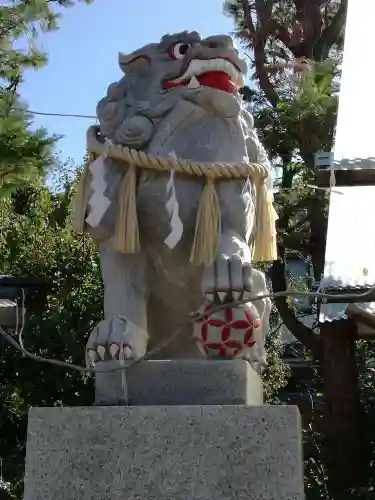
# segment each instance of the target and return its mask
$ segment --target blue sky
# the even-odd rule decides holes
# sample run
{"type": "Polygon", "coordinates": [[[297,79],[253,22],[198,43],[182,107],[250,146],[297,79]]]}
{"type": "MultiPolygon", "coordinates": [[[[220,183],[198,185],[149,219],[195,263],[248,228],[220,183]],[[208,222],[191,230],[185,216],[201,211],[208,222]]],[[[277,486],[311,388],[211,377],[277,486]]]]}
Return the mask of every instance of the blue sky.
{"type": "MultiPolygon", "coordinates": [[[[40,70],[27,72],[25,82],[21,88],[21,97],[28,103],[31,110],[43,112],[95,115],[96,102],[105,94],[108,84],[122,76],[117,64],[118,51],[129,52],[147,43],[159,40],[162,35],[168,32],[178,32],[186,29],[199,31],[203,35],[229,33],[233,30],[233,21],[223,15],[222,0],[190,0],[186,2],[178,2],[174,0],[96,0],[90,5],[79,4],[71,9],[64,9],[59,30],[42,36],[39,44],[49,57],[48,65],[40,70]]],[[[46,127],[50,133],[54,133],[65,136],[59,142],[57,148],[63,160],[71,158],[80,163],[83,157],[85,148],[85,133],[92,120],[73,118],[35,116],[35,125],[46,127]]]]}

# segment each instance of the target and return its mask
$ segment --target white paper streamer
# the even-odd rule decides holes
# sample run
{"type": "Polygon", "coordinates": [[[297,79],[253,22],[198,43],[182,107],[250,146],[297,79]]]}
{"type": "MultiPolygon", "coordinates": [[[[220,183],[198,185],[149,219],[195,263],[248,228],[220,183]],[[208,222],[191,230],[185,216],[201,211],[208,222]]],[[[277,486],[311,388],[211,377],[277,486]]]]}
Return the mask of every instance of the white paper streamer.
{"type": "Polygon", "coordinates": [[[181,220],[179,216],[179,206],[176,195],[174,183],[174,170],[171,170],[170,177],[167,184],[167,193],[170,193],[166,206],[167,210],[171,213],[171,218],[170,222],[171,228],[171,232],[164,241],[168,248],[173,249],[181,239],[183,232],[183,225],[181,220]]]}
{"type": "Polygon", "coordinates": [[[246,200],[245,214],[246,220],[246,232],[245,237],[248,242],[254,229],[255,219],[255,208],[253,196],[253,191],[251,183],[248,177],[242,191],[242,195],[246,200]]]}
{"type": "Polygon", "coordinates": [[[111,203],[109,199],[104,195],[107,185],[105,178],[105,155],[101,155],[89,166],[92,176],[91,186],[93,193],[88,202],[89,209],[89,213],[85,221],[92,227],[97,227],[100,223],[104,215],[108,209],[111,203]]]}

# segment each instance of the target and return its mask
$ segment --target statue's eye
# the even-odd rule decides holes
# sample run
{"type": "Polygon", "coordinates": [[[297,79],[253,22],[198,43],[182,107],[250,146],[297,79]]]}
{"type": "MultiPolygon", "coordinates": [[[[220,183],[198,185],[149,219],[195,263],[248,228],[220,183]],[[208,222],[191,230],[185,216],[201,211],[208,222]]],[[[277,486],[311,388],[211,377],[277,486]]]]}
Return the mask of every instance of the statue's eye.
{"type": "Polygon", "coordinates": [[[176,59],[175,60],[184,58],[187,53],[191,47],[191,44],[187,43],[177,43],[173,45],[169,48],[169,53],[172,59],[176,59]]]}

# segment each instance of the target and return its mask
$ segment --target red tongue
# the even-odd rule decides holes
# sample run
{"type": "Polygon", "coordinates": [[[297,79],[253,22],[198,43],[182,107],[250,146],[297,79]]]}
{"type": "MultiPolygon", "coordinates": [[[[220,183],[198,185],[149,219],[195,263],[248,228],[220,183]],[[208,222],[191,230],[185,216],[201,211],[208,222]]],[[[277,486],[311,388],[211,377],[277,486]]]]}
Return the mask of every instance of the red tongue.
{"type": "Polygon", "coordinates": [[[214,88],[230,93],[235,93],[237,89],[226,73],[219,71],[211,71],[198,76],[197,75],[197,79],[202,86],[206,86],[214,88]]]}

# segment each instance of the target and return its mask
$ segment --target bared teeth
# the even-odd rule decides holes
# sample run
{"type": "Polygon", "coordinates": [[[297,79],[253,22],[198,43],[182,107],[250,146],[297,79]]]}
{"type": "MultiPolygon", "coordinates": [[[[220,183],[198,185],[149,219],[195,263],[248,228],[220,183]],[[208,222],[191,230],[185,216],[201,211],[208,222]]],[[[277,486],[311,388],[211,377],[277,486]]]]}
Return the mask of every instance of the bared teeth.
{"type": "Polygon", "coordinates": [[[106,351],[105,347],[102,345],[98,345],[97,348],[97,352],[99,356],[100,359],[103,360],[104,360],[106,351]]]}
{"type": "Polygon", "coordinates": [[[199,82],[195,76],[192,76],[188,85],[186,86],[190,89],[195,89],[200,87],[200,83],[199,82]]]}
{"type": "Polygon", "coordinates": [[[115,358],[118,353],[120,349],[120,348],[116,343],[112,343],[109,348],[110,353],[113,359],[115,359],[115,358]]]}
{"type": "Polygon", "coordinates": [[[225,300],[227,296],[227,292],[223,291],[218,291],[217,293],[219,297],[220,302],[223,303],[224,303],[225,300]]]}
{"type": "Polygon", "coordinates": [[[88,349],[88,356],[91,362],[92,363],[96,363],[99,357],[96,351],[92,349],[88,349]]]}
{"type": "Polygon", "coordinates": [[[183,75],[173,81],[177,83],[189,80],[189,84],[188,87],[193,89],[198,87],[199,82],[196,79],[196,77],[210,71],[223,71],[228,75],[237,88],[241,88],[244,84],[244,75],[238,71],[232,63],[224,59],[218,58],[210,59],[204,60],[194,59],[190,62],[189,66],[183,75]]]}

